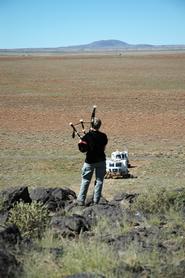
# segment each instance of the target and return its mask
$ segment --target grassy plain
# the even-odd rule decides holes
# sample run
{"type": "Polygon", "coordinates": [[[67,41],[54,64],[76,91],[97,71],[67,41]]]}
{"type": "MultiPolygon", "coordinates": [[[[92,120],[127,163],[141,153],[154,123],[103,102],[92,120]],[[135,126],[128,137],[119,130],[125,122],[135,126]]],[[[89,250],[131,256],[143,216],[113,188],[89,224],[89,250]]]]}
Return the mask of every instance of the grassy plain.
{"type": "Polygon", "coordinates": [[[97,116],[103,120],[102,130],[106,132],[109,138],[109,143],[106,150],[107,157],[115,150],[128,149],[131,163],[134,167],[129,171],[138,177],[137,179],[115,180],[105,180],[103,195],[110,200],[118,191],[142,191],[149,187],[159,187],[163,186],[167,188],[184,187],[185,183],[185,152],[185,83],[184,79],[185,65],[185,53],[164,53],[140,53],[101,55],[20,56],[0,56],[0,150],[0,165],[1,169],[0,178],[0,188],[23,185],[34,186],[69,187],[77,193],[79,189],[81,168],[84,158],[77,148],[78,139],[72,139],[69,122],[77,122],[82,118],[88,121],[93,105],[97,104],[97,116]]]}

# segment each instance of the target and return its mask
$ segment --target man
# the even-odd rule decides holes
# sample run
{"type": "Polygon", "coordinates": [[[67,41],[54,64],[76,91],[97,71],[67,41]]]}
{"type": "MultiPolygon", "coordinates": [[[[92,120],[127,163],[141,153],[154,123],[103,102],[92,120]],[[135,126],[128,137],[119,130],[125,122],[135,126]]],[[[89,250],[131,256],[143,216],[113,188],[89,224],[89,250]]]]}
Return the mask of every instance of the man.
{"type": "Polygon", "coordinates": [[[99,131],[101,124],[101,120],[97,118],[95,118],[92,124],[92,127],[88,133],[87,132],[83,138],[82,137],[83,142],[87,142],[88,148],[86,155],[86,158],[84,164],[82,168],[82,178],[80,190],[77,200],[78,205],[84,205],[87,193],[94,171],[95,171],[95,175],[96,179],[95,184],[93,198],[93,203],[97,205],[100,199],[103,185],[104,178],[106,171],[106,164],[105,147],[108,142],[107,135],[104,133],[99,131]]]}

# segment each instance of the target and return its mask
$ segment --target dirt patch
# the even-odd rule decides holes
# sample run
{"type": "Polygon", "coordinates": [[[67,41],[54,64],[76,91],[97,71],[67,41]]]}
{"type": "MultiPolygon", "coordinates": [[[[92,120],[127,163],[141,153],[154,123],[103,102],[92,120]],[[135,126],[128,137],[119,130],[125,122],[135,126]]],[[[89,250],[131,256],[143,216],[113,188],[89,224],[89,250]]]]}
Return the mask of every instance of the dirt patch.
{"type": "Polygon", "coordinates": [[[145,55],[118,57],[114,56],[102,57],[66,57],[1,57],[0,60],[1,65],[0,76],[1,87],[0,96],[1,101],[0,124],[4,130],[33,132],[38,131],[62,131],[67,132],[69,121],[78,121],[81,117],[88,118],[93,104],[98,104],[98,115],[103,118],[104,125],[103,128],[111,136],[118,136],[139,138],[144,137],[147,141],[147,137],[153,137],[157,139],[170,138],[174,140],[183,140],[185,132],[185,116],[184,112],[185,102],[184,84],[182,82],[182,76],[185,69],[185,54],[169,55],[159,55],[145,55]]]}

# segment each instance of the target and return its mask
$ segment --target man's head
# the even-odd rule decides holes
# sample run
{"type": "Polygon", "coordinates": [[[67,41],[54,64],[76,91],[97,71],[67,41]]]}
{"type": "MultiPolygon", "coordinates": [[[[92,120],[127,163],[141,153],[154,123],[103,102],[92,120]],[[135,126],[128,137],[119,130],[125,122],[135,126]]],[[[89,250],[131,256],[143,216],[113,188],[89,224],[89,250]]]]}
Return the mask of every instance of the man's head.
{"type": "Polygon", "coordinates": [[[98,130],[100,128],[101,124],[101,120],[98,118],[94,118],[94,121],[92,123],[92,128],[96,130],[98,130]]]}

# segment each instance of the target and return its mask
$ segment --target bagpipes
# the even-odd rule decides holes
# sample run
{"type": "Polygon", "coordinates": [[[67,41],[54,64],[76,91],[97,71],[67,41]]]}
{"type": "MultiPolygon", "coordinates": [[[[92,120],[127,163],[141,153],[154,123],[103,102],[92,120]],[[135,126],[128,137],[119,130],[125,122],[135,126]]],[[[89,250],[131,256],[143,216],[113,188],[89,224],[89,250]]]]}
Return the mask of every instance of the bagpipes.
{"type": "Polygon", "coordinates": [[[84,124],[90,124],[89,131],[93,126],[94,121],[95,117],[96,109],[96,105],[93,106],[93,112],[92,110],[90,121],[84,121],[82,118],[78,123],[74,124],[71,122],[68,124],[72,127],[73,131],[72,134],[72,138],[75,138],[76,134],[80,139],[80,142],[78,143],[78,147],[81,152],[83,152],[83,153],[88,151],[88,146],[87,142],[83,140],[83,138],[86,133],[85,126],[84,124]],[[79,133],[76,127],[76,126],[81,125],[82,129],[81,133],[80,131],[79,133]]]}

